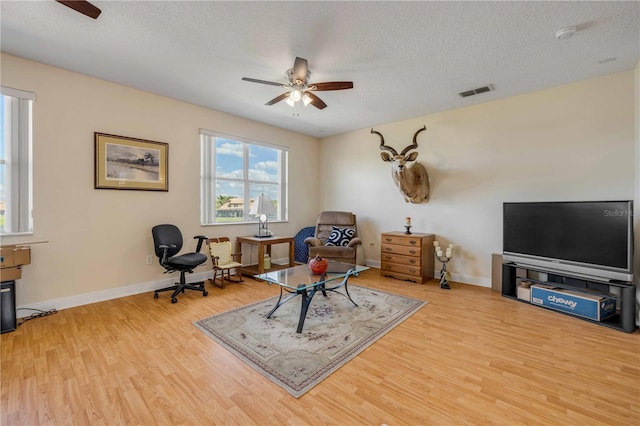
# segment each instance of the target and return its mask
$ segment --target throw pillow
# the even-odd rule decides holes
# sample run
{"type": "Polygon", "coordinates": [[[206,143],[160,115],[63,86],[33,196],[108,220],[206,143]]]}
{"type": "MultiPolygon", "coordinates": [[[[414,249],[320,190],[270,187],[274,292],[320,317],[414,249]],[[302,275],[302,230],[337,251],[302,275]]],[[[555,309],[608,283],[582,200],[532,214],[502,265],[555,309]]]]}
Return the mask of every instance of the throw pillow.
{"type": "Polygon", "coordinates": [[[332,230],[326,244],[328,246],[341,246],[345,247],[348,246],[350,240],[354,237],[355,233],[355,229],[345,228],[341,228],[332,226],[332,230]]]}

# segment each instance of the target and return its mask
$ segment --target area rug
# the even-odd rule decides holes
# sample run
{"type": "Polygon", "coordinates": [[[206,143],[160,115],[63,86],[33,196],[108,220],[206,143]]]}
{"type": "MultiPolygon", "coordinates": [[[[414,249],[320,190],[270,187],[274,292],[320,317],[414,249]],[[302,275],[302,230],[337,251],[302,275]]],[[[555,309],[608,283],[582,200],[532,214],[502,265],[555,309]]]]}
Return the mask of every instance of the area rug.
{"type": "Polygon", "coordinates": [[[350,284],[349,293],[358,306],[354,306],[343,294],[328,292],[326,298],[319,293],[312,299],[302,333],[296,333],[300,310],[300,298],[296,297],[283,305],[267,320],[266,315],[275,304],[277,297],[267,299],[194,322],[194,325],[256,370],[297,398],[301,396],[421,308],[428,302],[350,284]]]}

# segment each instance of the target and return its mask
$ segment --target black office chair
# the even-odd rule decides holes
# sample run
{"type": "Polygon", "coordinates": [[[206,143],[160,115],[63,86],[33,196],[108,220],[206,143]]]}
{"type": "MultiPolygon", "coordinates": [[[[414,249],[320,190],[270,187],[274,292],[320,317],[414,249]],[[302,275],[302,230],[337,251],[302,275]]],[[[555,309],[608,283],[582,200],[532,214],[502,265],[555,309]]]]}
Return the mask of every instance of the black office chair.
{"type": "Polygon", "coordinates": [[[158,257],[160,264],[167,270],[163,273],[180,272],[180,282],[176,283],[172,286],[160,289],[154,291],[154,298],[158,299],[158,292],[173,290],[171,297],[171,303],[177,303],[177,295],[186,289],[202,291],[203,296],[209,295],[204,286],[204,282],[186,284],[185,273],[192,273],[196,267],[206,262],[208,258],[205,254],[199,253],[203,243],[208,238],[205,236],[197,236],[193,239],[198,239],[197,250],[193,253],[188,253],[176,256],[183,246],[183,239],[180,231],[175,225],[165,224],[153,226],[152,231],[156,256],[158,257]]]}

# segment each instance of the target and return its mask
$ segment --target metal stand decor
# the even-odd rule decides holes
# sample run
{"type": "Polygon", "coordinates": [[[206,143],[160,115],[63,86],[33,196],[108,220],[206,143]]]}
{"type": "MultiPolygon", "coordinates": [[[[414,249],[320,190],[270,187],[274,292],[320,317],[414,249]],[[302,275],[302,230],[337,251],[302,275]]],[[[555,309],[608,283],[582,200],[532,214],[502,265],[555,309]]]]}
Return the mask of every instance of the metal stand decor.
{"type": "Polygon", "coordinates": [[[444,253],[439,245],[439,241],[434,241],[435,253],[437,260],[442,263],[442,267],[440,275],[440,287],[447,290],[451,288],[449,285],[450,274],[447,270],[447,263],[451,260],[455,246],[451,243],[447,248],[444,253]]]}

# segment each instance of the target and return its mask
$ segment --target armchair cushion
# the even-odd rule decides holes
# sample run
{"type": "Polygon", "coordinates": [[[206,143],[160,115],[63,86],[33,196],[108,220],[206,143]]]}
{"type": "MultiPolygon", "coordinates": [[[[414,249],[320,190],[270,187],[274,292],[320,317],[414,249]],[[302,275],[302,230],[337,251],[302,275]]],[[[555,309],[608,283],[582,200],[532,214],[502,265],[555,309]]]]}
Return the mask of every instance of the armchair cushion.
{"type": "Polygon", "coordinates": [[[343,228],[332,226],[331,233],[326,243],[327,246],[340,246],[344,247],[348,246],[351,240],[355,235],[355,229],[351,228],[343,228]]]}
{"type": "Polygon", "coordinates": [[[307,237],[304,241],[305,244],[311,247],[314,246],[322,246],[322,244],[321,240],[315,237],[307,237]]]}
{"type": "Polygon", "coordinates": [[[212,242],[209,246],[211,256],[214,262],[214,266],[215,266],[221,269],[225,269],[236,268],[242,266],[239,262],[236,261],[236,255],[232,251],[232,245],[230,241],[225,241],[217,243],[212,242]]]}
{"type": "Polygon", "coordinates": [[[355,237],[350,240],[348,244],[348,247],[357,247],[357,246],[362,244],[362,242],[359,237],[355,237]]]}

